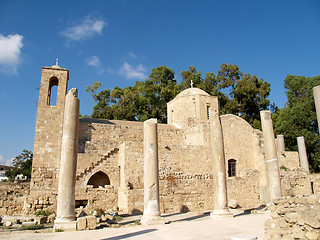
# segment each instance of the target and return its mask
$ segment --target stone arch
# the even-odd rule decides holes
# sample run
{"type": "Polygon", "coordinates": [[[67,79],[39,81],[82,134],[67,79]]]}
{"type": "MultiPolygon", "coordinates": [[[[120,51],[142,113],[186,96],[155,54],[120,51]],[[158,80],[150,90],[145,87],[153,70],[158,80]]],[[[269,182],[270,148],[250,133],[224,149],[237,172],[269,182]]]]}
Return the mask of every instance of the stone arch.
{"type": "Polygon", "coordinates": [[[110,185],[110,180],[108,176],[108,175],[101,171],[99,171],[92,175],[88,181],[87,185],[92,185],[94,189],[95,188],[104,187],[106,185],[110,185]]]}
{"type": "Polygon", "coordinates": [[[235,177],[237,175],[236,172],[237,167],[236,164],[237,166],[237,161],[234,159],[229,159],[228,162],[228,177],[235,177]]]}
{"type": "Polygon", "coordinates": [[[56,106],[57,100],[58,91],[58,87],[59,81],[57,77],[51,77],[49,81],[49,87],[48,91],[47,104],[52,106],[56,106]]]}

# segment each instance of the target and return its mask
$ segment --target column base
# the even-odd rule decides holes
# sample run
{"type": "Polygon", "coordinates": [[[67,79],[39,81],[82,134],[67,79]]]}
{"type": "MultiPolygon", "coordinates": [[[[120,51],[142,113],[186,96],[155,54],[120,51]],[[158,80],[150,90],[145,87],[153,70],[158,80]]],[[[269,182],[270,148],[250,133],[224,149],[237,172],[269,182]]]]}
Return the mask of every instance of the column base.
{"type": "Polygon", "coordinates": [[[57,219],[54,221],[54,225],[53,230],[55,233],[55,229],[60,229],[64,231],[76,231],[76,221],[74,221],[57,219]]]}
{"type": "Polygon", "coordinates": [[[164,219],[160,216],[144,216],[144,214],[141,218],[140,223],[143,225],[154,225],[165,224],[165,223],[164,219]]]}
{"type": "Polygon", "coordinates": [[[210,214],[210,218],[212,219],[227,218],[233,218],[233,214],[227,209],[216,209],[218,210],[213,210],[210,214]]]}

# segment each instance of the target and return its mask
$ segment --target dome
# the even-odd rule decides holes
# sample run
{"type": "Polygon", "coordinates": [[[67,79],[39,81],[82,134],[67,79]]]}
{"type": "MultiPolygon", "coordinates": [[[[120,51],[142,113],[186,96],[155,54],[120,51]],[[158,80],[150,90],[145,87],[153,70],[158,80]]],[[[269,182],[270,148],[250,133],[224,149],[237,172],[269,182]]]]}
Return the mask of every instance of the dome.
{"type": "Polygon", "coordinates": [[[183,97],[195,95],[201,95],[210,96],[209,94],[202,90],[198,88],[189,88],[179,93],[176,97],[183,97]]]}

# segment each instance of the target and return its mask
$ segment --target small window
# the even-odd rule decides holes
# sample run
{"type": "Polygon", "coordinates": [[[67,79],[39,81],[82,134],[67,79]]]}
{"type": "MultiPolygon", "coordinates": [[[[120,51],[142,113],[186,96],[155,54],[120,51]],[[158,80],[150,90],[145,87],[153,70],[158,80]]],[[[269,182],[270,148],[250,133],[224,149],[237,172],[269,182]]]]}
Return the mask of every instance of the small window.
{"type": "Polygon", "coordinates": [[[210,117],[210,105],[207,105],[207,118],[209,121],[210,117]]]}
{"type": "Polygon", "coordinates": [[[229,160],[228,161],[228,177],[235,177],[236,175],[236,160],[232,159],[231,159],[229,160]]]}
{"type": "Polygon", "coordinates": [[[49,86],[48,95],[47,104],[52,106],[56,106],[58,90],[58,79],[56,77],[52,77],[49,81],[49,86]]]}

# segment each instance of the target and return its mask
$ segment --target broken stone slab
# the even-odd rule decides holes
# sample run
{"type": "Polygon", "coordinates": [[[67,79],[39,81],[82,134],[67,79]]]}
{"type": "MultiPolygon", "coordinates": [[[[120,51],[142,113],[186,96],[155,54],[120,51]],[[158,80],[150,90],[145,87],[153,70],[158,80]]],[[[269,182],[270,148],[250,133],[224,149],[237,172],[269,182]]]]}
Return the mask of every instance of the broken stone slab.
{"type": "Polygon", "coordinates": [[[319,229],[320,227],[320,210],[312,209],[313,210],[309,209],[305,211],[298,211],[298,214],[299,222],[303,222],[308,225],[314,228],[319,229]]]}
{"type": "Polygon", "coordinates": [[[31,221],[29,222],[22,222],[22,226],[27,226],[34,225],[37,223],[35,221],[31,221]]]}
{"type": "Polygon", "coordinates": [[[234,199],[231,199],[228,204],[228,207],[233,209],[237,209],[235,208],[239,207],[238,201],[234,199]]]}

